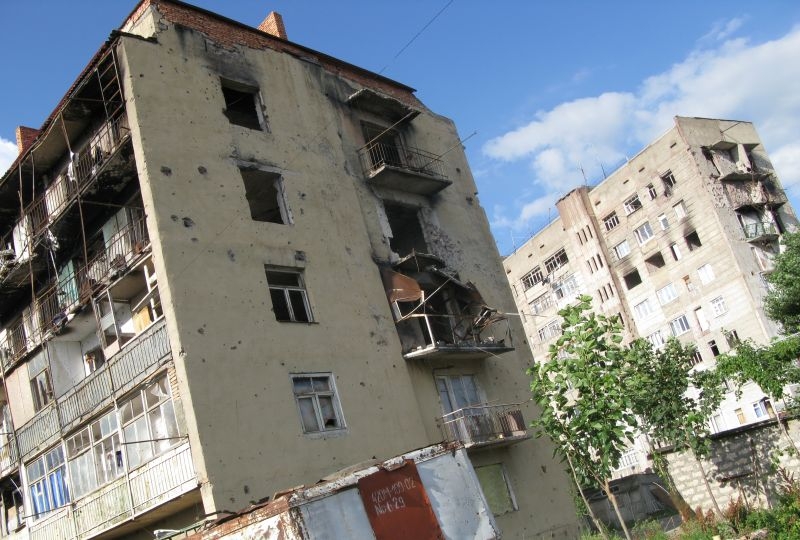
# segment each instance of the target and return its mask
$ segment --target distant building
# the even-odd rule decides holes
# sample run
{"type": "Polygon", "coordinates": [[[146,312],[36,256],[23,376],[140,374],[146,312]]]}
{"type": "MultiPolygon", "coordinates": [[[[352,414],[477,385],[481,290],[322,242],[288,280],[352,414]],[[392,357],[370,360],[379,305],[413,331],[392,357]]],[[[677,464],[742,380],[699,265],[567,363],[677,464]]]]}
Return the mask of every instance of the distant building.
{"type": "MultiPolygon", "coordinates": [[[[620,316],[629,338],[645,338],[658,348],[671,336],[697,345],[696,363],[700,368],[714,366],[716,356],[729,350],[739,338],[765,343],[778,334],[779,328],[764,315],[763,300],[768,291],[767,275],[772,271],[781,233],[797,230],[797,220],[753,125],[749,122],[677,117],[675,126],[594,187],[577,187],[556,202],[560,216],[505,259],[504,265],[535,359],[544,360],[549,346],[561,333],[557,311],[580,294],[592,295],[594,307],[606,314],[620,316]]],[[[711,422],[714,433],[774,416],[774,407],[756,385],[750,383],[738,401],[731,392],[711,422]]],[[[633,449],[623,457],[622,470],[635,471],[644,461],[641,449],[633,449]]]]}
{"type": "Polygon", "coordinates": [[[423,482],[440,490],[451,478],[478,479],[467,493],[480,498],[482,539],[499,530],[508,538],[575,537],[577,526],[566,476],[545,441],[533,441],[525,426],[536,414],[524,369],[530,365],[518,320],[503,317],[514,306],[454,123],[428,110],[407,86],[289,41],[280,16],[270,15],[258,30],[175,0],[143,0],[94,56],[40,129],[20,128],[18,158],[0,180],[0,348],[3,379],[0,481],[2,535],[17,538],[153,538],[212,520],[365,461],[384,460],[443,442],[474,470],[423,482]]]}

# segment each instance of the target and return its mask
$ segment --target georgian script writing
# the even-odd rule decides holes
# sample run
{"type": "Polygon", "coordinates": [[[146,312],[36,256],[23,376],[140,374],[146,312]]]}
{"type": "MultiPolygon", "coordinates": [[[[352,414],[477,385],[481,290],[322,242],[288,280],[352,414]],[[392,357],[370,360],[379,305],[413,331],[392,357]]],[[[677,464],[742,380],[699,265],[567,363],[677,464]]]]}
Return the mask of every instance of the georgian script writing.
{"type": "Polygon", "coordinates": [[[371,493],[371,499],[374,508],[375,514],[379,516],[388,513],[402,509],[407,506],[402,494],[416,487],[416,483],[414,479],[410,478],[406,478],[371,493]]]}

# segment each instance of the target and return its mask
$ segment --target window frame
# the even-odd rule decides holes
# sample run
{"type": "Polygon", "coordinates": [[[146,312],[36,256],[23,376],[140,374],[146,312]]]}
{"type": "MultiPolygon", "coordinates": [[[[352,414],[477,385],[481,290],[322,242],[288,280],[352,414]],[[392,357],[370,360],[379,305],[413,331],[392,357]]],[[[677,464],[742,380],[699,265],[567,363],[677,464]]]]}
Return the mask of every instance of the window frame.
{"type": "Polygon", "coordinates": [[[625,257],[631,253],[630,245],[627,239],[627,237],[617,244],[612,248],[617,259],[617,260],[621,260],[625,257]],[[620,255],[620,249],[617,249],[624,245],[626,250],[627,250],[624,254],[620,255]]]}
{"type": "Polygon", "coordinates": [[[634,193],[623,202],[623,207],[626,213],[626,216],[629,216],[642,208],[643,206],[639,197],[638,193],[634,193]]]}
{"type": "Polygon", "coordinates": [[[615,211],[609,214],[605,217],[603,219],[604,226],[606,231],[611,231],[619,225],[620,221],[618,216],[615,211]]]}
{"type": "Polygon", "coordinates": [[[545,270],[548,275],[565,266],[570,261],[566,253],[565,248],[562,247],[544,261],[545,270]]]}
{"type": "Polygon", "coordinates": [[[676,300],[680,296],[673,282],[671,282],[656,291],[657,296],[659,301],[659,304],[663,306],[668,304],[676,300]],[[666,294],[662,294],[662,291],[668,291],[668,290],[672,292],[672,294],[668,296],[666,294]]]}
{"type": "Polygon", "coordinates": [[[222,95],[225,106],[223,110],[223,114],[228,120],[230,124],[249,129],[259,131],[268,131],[268,127],[263,97],[259,87],[220,77],[220,92],[222,95]],[[226,90],[230,92],[235,92],[239,94],[246,94],[252,98],[255,118],[246,122],[239,119],[238,118],[235,110],[231,110],[230,96],[226,94],[226,90]]]}
{"type": "Polygon", "coordinates": [[[59,508],[67,506],[72,501],[70,488],[67,478],[67,469],[66,454],[61,442],[25,465],[26,479],[27,488],[26,493],[29,498],[30,506],[30,517],[34,520],[38,520],[43,516],[59,508]],[[31,471],[39,461],[42,473],[33,480],[30,475],[31,471]],[[60,495],[57,499],[52,489],[54,485],[53,478],[60,484],[60,495]],[[60,453],[60,463],[55,462],[52,456],[60,453]],[[37,509],[37,501],[46,503],[42,509],[37,509]],[[39,490],[38,494],[34,494],[34,489],[37,485],[39,490]],[[60,476],[54,477],[52,476],[60,470],[60,476]]]}
{"type": "Polygon", "coordinates": [[[706,263],[701,266],[697,268],[697,273],[700,280],[701,284],[706,285],[714,281],[716,277],[711,263],[706,263]]]}
{"type": "Polygon", "coordinates": [[[521,281],[523,285],[523,289],[526,291],[529,289],[542,282],[544,278],[544,276],[539,265],[538,265],[521,277],[521,281]]]}
{"type": "Polygon", "coordinates": [[[650,221],[646,221],[639,226],[635,228],[633,231],[639,245],[642,246],[654,238],[655,234],[649,222],[650,221]],[[644,235],[646,231],[649,235],[644,235]]]}
{"type": "Polygon", "coordinates": [[[714,298],[710,301],[711,309],[714,317],[719,317],[727,313],[728,309],[724,297],[721,295],[714,298]]]}
{"type": "Polygon", "coordinates": [[[304,435],[317,436],[347,431],[347,425],[343,413],[336,384],[335,377],[332,372],[310,372],[308,373],[289,373],[292,392],[299,418],[302,431],[304,435]],[[303,410],[299,401],[310,398],[318,429],[308,429],[304,420],[303,410]],[[331,401],[331,408],[337,425],[333,427],[326,426],[327,421],[324,417],[320,403],[320,397],[329,397],[331,401]],[[299,379],[308,379],[311,385],[311,391],[298,394],[295,381],[299,379]],[[328,390],[314,391],[314,378],[320,379],[327,378],[328,390]]]}
{"type": "Polygon", "coordinates": [[[689,320],[684,313],[670,320],[670,329],[672,333],[675,337],[685,334],[691,330],[691,326],[689,320]],[[681,331],[677,333],[676,328],[680,329],[681,331]],[[679,327],[677,323],[680,323],[679,327]]]}
{"type": "Polygon", "coordinates": [[[267,282],[267,286],[273,308],[273,312],[278,322],[282,322],[303,323],[307,324],[315,321],[309,298],[303,269],[286,268],[264,265],[267,282]],[[286,285],[270,284],[270,274],[286,274],[296,276],[298,285],[286,285]],[[279,318],[278,310],[276,310],[273,292],[277,293],[279,291],[283,293],[283,297],[289,318],[287,319],[279,318]],[[291,292],[300,293],[302,304],[305,310],[305,316],[307,320],[298,319],[295,313],[295,307],[292,302],[291,292]]]}

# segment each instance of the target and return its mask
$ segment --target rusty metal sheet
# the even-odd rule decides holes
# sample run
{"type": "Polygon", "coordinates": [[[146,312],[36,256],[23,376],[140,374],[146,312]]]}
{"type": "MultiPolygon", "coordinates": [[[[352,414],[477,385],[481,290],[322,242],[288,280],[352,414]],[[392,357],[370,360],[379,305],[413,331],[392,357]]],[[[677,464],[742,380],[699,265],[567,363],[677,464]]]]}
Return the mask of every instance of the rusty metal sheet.
{"type": "Polygon", "coordinates": [[[377,540],[404,540],[412,538],[416,540],[444,540],[444,536],[433,510],[413,460],[405,460],[404,466],[391,470],[382,470],[358,480],[358,488],[372,528],[377,540]]]}
{"type": "Polygon", "coordinates": [[[415,279],[393,271],[387,268],[381,268],[381,274],[386,294],[390,302],[399,301],[404,302],[417,301],[422,298],[422,289],[415,279]]]}

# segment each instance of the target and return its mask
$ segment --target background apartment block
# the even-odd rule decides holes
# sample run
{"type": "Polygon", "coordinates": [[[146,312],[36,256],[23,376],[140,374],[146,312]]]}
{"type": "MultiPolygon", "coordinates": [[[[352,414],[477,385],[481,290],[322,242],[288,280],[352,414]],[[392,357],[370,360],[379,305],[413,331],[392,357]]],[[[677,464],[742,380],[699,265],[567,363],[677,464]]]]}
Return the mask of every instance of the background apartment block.
{"type": "MultiPolygon", "coordinates": [[[[643,337],[659,348],[671,336],[697,345],[696,363],[701,369],[713,366],[715,356],[730,349],[736,339],[749,339],[765,344],[780,331],[764,314],[763,299],[769,289],[765,278],[772,269],[781,233],[796,230],[798,222],[753,125],[747,122],[698,118],[675,117],[676,125],[596,186],[575,188],[556,203],[560,216],[505,259],[505,267],[535,360],[545,358],[549,346],[561,332],[557,311],[580,294],[592,295],[594,308],[606,314],[621,316],[628,339],[643,337]]],[[[711,423],[715,433],[774,416],[774,407],[757,387],[750,383],[739,401],[730,393],[711,423]]],[[[635,449],[623,459],[623,467],[637,464],[643,455],[635,449]]]]}
{"type": "Polygon", "coordinates": [[[518,321],[500,315],[514,307],[455,126],[420,103],[409,87],[288,41],[280,18],[272,15],[257,30],[175,0],[143,0],[96,54],[40,129],[19,129],[20,156],[0,180],[0,342],[3,382],[0,483],[3,535],[48,539],[129,536],[152,538],[153,529],[179,529],[216,512],[236,509],[366,460],[384,459],[442,441],[465,447],[497,525],[509,538],[575,536],[576,523],[566,477],[547,444],[530,440],[525,424],[535,415],[524,370],[531,360],[527,348],[516,349],[511,337],[524,335],[518,321]]]}

